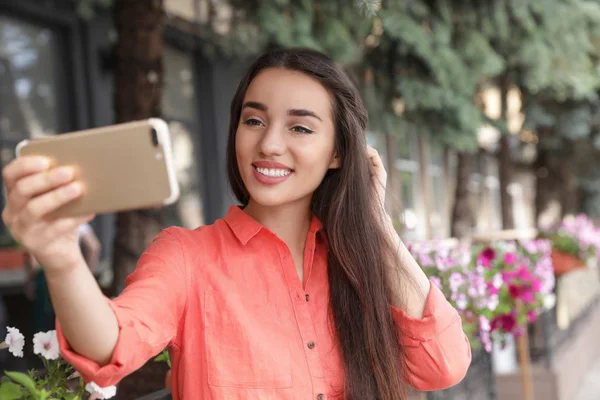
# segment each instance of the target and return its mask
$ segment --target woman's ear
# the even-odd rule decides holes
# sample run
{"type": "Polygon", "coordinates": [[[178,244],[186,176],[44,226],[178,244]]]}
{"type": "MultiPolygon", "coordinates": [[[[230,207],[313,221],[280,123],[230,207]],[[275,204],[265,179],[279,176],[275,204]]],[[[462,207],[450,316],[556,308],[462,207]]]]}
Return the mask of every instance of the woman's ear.
{"type": "Polygon", "coordinates": [[[330,164],[328,168],[331,169],[336,169],[340,168],[340,160],[338,155],[336,154],[335,153],[333,157],[331,160],[330,164]]]}

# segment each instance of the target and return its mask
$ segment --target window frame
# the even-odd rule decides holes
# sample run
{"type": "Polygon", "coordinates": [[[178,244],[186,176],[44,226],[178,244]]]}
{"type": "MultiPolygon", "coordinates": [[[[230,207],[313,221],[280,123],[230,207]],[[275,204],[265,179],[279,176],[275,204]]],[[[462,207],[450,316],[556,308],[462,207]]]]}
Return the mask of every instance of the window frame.
{"type": "MultiPolygon", "coordinates": [[[[65,105],[64,109],[59,110],[58,134],[89,127],[88,93],[89,89],[86,83],[81,23],[78,16],[72,6],[72,2],[56,1],[52,3],[41,4],[32,0],[22,0],[18,2],[0,0],[0,15],[9,18],[52,31],[57,41],[57,46],[60,52],[58,56],[63,62],[64,71],[60,74],[59,85],[64,85],[66,90],[60,92],[60,96],[64,96],[59,103],[65,105]]],[[[0,131],[0,150],[6,148],[14,148],[17,144],[15,140],[7,139],[6,140],[0,131]]],[[[5,224],[0,219],[0,236],[7,233],[5,224]]],[[[5,204],[4,191],[0,195],[0,209],[3,209],[5,204]]],[[[0,187],[4,184],[0,173],[0,187]]],[[[5,166],[0,164],[0,169],[5,166]]]]}

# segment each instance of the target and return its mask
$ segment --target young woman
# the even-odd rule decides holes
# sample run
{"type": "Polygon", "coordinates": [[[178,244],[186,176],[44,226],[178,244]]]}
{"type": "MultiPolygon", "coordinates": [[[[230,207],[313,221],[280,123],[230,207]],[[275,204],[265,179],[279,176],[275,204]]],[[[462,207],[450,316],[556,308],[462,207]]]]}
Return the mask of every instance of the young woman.
{"type": "Polygon", "coordinates": [[[224,219],[195,230],[169,228],[160,234],[142,256],[123,293],[115,300],[105,299],[82,258],[77,241],[77,226],[90,218],[49,220],[44,215],[81,195],[83,189],[69,168],[49,169],[46,159],[18,158],[3,170],[8,192],[8,205],[2,216],[13,233],[44,265],[59,325],[58,330],[62,353],[86,378],[102,386],[113,385],[169,345],[173,368],[173,398],[178,399],[311,399],[386,400],[407,399],[406,384],[424,390],[444,389],[461,381],[470,363],[470,346],[462,330],[460,316],[429,281],[401,242],[383,208],[386,174],[378,154],[364,142],[368,115],[351,80],[326,56],[308,49],[275,50],[259,58],[243,78],[232,102],[227,162],[231,187],[242,206],[232,206],[224,219]]]}

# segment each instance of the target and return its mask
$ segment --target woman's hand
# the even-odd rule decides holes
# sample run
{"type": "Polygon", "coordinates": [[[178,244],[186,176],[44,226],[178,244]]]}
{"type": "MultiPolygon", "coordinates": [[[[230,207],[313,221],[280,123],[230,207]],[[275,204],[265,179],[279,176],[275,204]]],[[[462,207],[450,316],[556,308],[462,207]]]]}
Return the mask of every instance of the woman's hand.
{"type": "Polygon", "coordinates": [[[378,151],[371,146],[367,146],[367,151],[370,163],[370,170],[373,187],[375,192],[374,194],[384,208],[385,201],[387,178],[387,173],[380,157],[378,151]]]}
{"type": "Polygon", "coordinates": [[[51,218],[47,216],[60,207],[80,197],[83,193],[83,184],[75,179],[75,170],[71,167],[52,168],[48,159],[40,157],[26,156],[15,159],[3,169],[4,182],[7,189],[7,202],[2,214],[3,220],[16,240],[28,250],[40,263],[48,273],[66,270],[81,263],[82,257],[78,242],[77,229],[79,225],[92,219],[94,215],[75,218],[51,218]]]}

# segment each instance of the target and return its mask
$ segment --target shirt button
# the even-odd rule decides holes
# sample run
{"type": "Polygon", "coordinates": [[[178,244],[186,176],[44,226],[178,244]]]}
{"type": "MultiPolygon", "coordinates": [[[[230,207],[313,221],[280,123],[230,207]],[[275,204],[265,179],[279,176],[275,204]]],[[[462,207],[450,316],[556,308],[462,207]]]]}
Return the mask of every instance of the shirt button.
{"type": "Polygon", "coordinates": [[[318,400],[322,400],[324,399],[324,395],[322,394],[318,394],[317,399],[318,400]]]}
{"type": "Polygon", "coordinates": [[[314,349],[315,347],[315,343],[313,342],[309,342],[307,345],[308,348],[310,349],[314,349]]]}
{"type": "Polygon", "coordinates": [[[308,303],[310,296],[309,298],[309,294],[305,294],[306,303],[307,301],[308,303]]]}

